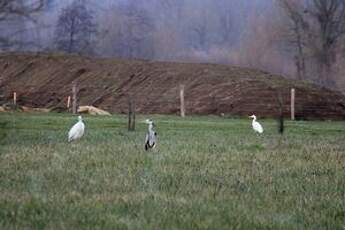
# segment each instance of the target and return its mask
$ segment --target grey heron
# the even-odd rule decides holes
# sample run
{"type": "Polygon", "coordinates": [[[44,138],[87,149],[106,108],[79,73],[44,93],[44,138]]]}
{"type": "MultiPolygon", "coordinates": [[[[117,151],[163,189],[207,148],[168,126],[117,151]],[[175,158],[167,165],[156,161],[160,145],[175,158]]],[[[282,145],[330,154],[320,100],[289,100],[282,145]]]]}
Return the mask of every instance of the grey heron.
{"type": "Polygon", "coordinates": [[[151,119],[147,119],[145,122],[147,125],[148,123],[148,129],[145,140],[145,150],[152,149],[156,146],[157,140],[157,134],[153,129],[154,124],[152,120],[151,119]]]}

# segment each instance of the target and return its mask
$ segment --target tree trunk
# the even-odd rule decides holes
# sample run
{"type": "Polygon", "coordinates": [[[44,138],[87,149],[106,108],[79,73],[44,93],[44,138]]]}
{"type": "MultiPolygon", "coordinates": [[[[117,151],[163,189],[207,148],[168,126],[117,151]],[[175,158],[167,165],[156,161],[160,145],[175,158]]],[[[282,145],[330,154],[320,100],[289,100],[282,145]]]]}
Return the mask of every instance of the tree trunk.
{"type": "Polygon", "coordinates": [[[73,48],[74,44],[73,45],[74,41],[73,41],[75,29],[74,26],[74,17],[72,21],[71,28],[69,42],[68,53],[72,53],[73,48]]]}
{"type": "Polygon", "coordinates": [[[297,38],[297,42],[298,60],[298,79],[300,80],[304,80],[306,76],[305,61],[305,59],[303,47],[303,43],[301,33],[301,29],[299,25],[297,27],[296,34],[297,38]]]}

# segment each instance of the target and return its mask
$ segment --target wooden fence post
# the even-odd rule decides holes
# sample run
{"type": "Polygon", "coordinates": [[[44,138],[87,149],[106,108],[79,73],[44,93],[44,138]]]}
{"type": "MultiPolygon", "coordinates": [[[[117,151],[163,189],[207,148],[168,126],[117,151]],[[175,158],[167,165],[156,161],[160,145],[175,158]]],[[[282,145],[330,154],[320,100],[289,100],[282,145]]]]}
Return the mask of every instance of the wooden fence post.
{"type": "Polygon", "coordinates": [[[71,98],[72,97],[68,96],[67,101],[67,109],[71,108],[70,107],[71,98]]]}
{"type": "Polygon", "coordinates": [[[77,114],[78,110],[77,99],[77,82],[75,81],[73,81],[72,86],[72,112],[73,114],[77,114]]]}
{"type": "Polygon", "coordinates": [[[5,96],[2,94],[0,94],[0,105],[3,104],[5,96]]]}
{"type": "Polygon", "coordinates": [[[133,100],[132,103],[132,131],[135,131],[136,114],[135,109],[136,111],[135,107],[136,108],[135,100],[133,100]]]}
{"type": "Polygon", "coordinates": [[[17,101],[17,95],[15,91],[13,94],[13,103],[14,107],[16,107],[17,101]]]}
{"type": "Polygon", "coordinates": [[[284,102],[282,93],[278,89],[277,93],[278,109],[278,132],[283,135],[285,127],[284,124],[284,102]]]}
{"type": "Polygon", "coordinates": [[[295,120],[295,90],[293,87],[291,90],[291,120],[295,120]]]}
{"type": "Polygon", "coordinates": [[[128,99],[128,131],[134,131],[135,129],[135,103],[132,98],[132,96],[129,96],[128,99]]]}
{"type": "Polygon", "coordinates": [[[181,117],[185,117],[185,106],[184,95],[184,91],[185,87],[182,83],[180,86],[180,113],[181,117]]]}

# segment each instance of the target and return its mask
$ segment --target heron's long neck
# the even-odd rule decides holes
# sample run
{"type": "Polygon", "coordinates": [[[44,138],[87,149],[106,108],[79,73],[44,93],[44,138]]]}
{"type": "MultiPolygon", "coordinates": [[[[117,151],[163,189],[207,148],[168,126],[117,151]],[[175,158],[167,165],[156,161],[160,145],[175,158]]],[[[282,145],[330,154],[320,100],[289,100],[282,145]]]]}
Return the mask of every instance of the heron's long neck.
{"type": "Polygon", "coordinates": [[[152,131],[153,129],[153,125],[151,124],[149,124],[148,129],[148,131],[152,131]]]}
{"type": "Polygon", "coordinates": [[[256,117],[254,117],[252,123],[256,122],[256,117]]]}

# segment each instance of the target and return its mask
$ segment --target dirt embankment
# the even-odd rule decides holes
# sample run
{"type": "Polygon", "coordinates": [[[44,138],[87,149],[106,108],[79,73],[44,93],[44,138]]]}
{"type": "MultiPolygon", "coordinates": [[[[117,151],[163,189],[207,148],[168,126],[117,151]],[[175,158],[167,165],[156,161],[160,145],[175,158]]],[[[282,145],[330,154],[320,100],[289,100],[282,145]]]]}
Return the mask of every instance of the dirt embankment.
{"type": "Polygon", "coordinates": [[[10,101],[13,91],[17,91],[18,104],[33,107],[41,107],[59,110],[65,110],[67,98],[71,94],[72,82],[78,81],[80,105],[92,105],[111,112],[126,113],[129,95],[135,102],[137,113],[152,113],[175,114],[179,113],[179,88],[181,84],[185,85],[186,114],[205,114],[248,115],[254,113],[261,117],[267,117],[276,116],[279,110],[279,97],[284,104],[283,109],[286,116],[290,115],[290,88],[296,88],[296,117],[307,119],[315,118],[322,119],[345,119],[345,97],[341,93],[328,90],[308,83],[293,81],[258,70],[221,65],[209,64],[193,64],[120,60],[114,59],[92,59],[83,57],[48,54],[2,54],[0,58],[0,92],[2,104],[10,101]]]}

